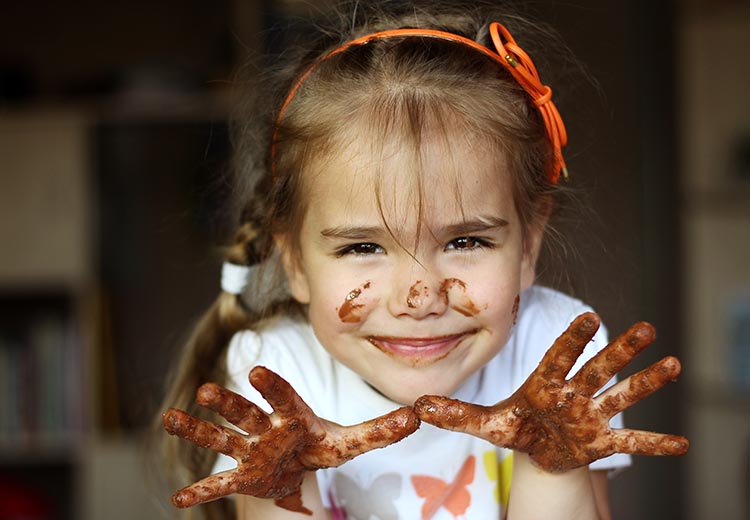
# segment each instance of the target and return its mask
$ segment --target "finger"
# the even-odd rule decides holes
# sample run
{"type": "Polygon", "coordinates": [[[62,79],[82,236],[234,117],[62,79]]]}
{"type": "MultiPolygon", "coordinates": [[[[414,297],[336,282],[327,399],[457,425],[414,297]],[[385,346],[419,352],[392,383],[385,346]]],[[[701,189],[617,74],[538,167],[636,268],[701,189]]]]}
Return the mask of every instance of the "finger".
{"type": "Polygon", "coordinates": [[[470,434],[487,440],[499,446],[508,444],[512,435],[510,424],[514,421],[508,419],[505,414],[493,408],[460,401],[441,396],[428,396],[421,396],[415,403],[414,411],[419,419],[440,428],[470,434]]]}
{"type": "Polygon", "coordinates": [[[654,327],[650,324],[645,322],[635,324],[609,344],[584,365],[581,369],[571,380],[581,394],[590,397],[594,395],[600,388],[631,361],[634,357],[654,341],[656,334],[654,327]]]}
{"type": "Polygon", "coordinates": [[[590,312],[579,315],[555,341],[546,353],[539,365],[530,378],[540,378],[544,381],[556,380],[564,380],[587,344],[592,340],[600,325],[600,318],[595,314],[590,312]]]}
{"type": "Polygon", "coordinates": [[[681,370],[679,359],[669,356],[655,363],[645,369],[610,387],[595,399],[601,410],[607,417],[611,417],[650,395],[678,377],[681,370]]]}
{"type": "Polygon", "coordinates": [[[181,410],[169,409],[163,416],[163,426],[169,434],[175,435],[192,442],[201,448],[207,448],[232,457],[238,459],[246,452],[247,442],[241,434],[233,430],[192,416],[181,410]]]}
{"type": "Polygon", "coordinates": [[[185,508],[207,502],[212,501],[236,492],[240,490],[241,484],[237,479],[233,477],[234,470],[228,470],[205,478],[174,493],[171,500],[174,506],[181,508],[185,508]]]}
{"type": "Polygon", "coordinates": [[[355,457],[371,450],[388,446],[401,440],[418,429],[420,422],[416,415],[411,407],[402,407],[387,414],[356,425],[344,427],[328,422],[326,424],[327,434],[320,443],[302,457],[303,463],[309,466],[322,467],[336,467],[355,457]]]}
{"type": "Polygon", "coordinates": [[[272,371],[262,366],[256,366],[251,371],[249,375],[249,379],[251,383],[261,394],[272,407],[276,413],[287,417],[305,415],[313,415],[310,409],[288,382],[272,371]]]}
{"type": "Polygon", "coordinates": [[[662,456],[681,455],[687,452],[689,445],[688,439],[682,436],[635,430],[622,429],[618,430],[614,433],[614,441],[615,451],[619,453],[627,453],[639,455],[662,456]]]}
{"type": "Polygon", "coordinates": [[[344,428],[341,438],[344,443],[346,452],[351,458],[370,450],[387,446],[403,439],[418,429],[420,422],[412,407],[402,407],[387,414],[362,423],[344,428]]]}
{"type": "Polygon", "coordinates": [[[271,428],[271,423],[264,411],[240,395],[214,383],[206,383],[199,388],[196,397],[197,403],[218,413],[228,421],[250,434],[260,434],[271,428]]]}

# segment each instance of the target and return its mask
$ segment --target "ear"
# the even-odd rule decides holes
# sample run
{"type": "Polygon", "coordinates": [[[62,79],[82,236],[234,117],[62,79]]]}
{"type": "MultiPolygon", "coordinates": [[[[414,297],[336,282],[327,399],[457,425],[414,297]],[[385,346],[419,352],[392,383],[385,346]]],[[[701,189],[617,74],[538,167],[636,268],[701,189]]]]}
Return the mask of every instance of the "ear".
{"type": "Polygon", "coordinates": [[[296,252],[290,243],[290,239],[285,236],[274,236],[274,242],[279,252],[282,263],[287,279],[288,284],[293,298],[298,302],[302,304],[307,304],[310,300],[310,289],[307,276],[302,265],[301,260],[296,252]]]}
{"type": "Polygon", "coordinates": [[[521,269],[521,290],[527,289],[534,283],[536,276],[536,265],[540,253],[542,241],[544,236],[551,209],[550,203],[545,203],[543,212],[540,212],[540,216],[529,227],[524,242],[524,250],[521,269]]]}

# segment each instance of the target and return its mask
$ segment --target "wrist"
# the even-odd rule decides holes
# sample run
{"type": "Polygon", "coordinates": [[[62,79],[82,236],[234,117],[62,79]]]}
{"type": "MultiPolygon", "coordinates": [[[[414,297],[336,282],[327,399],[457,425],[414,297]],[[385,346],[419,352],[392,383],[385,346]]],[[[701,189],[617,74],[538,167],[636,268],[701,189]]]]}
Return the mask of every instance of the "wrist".
{"type": "Polygon", "coordinates": [[[513,477],[510,494],[508,516],[509,520],[520,519],[545,519],[552,518],[567,519],[599,519],[588,467],[585,466],[559,473],[549,473],[533,463],[527,454],[514,451],[513,468],[513,477]]]}

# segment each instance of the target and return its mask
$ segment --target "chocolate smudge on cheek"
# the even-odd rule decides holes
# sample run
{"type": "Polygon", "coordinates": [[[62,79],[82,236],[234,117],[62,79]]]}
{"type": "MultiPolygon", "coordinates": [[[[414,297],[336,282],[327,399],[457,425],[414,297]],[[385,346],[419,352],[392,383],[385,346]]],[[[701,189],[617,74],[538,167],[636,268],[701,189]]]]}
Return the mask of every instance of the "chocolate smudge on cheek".
{"type": "Polygon", "coordinates": [[[520,303],[520,295],[517,295],[515,298],[512,310],[512,314],[513,320],[511,324],[516,325],[518,319],[518,315],[520,303]]]}
{"type": "Polygon", "coordinates": [[[442,281],[439,292],[445,303],[458,312],[468,317],[475,316],[481,312],[481,311],[466,293],[466,284],[462,280],[455,278],[449,278],[442,281]],[[450,298],[450,290],[456,286],[461,290],[460,296],[454,292],[453,298],[450,298]]]}
{"type": "Polygon", "coordinates": [[[360,288],[356,288],[349,292],[340,308],[338,310],[338,314],[341,321],[345,323],[358,323],[361,319],[361,313],[360,311],[365,305],[356,301],[361,295],[363,291],[370,288],[371,283],[368,281],[360,288]]]}

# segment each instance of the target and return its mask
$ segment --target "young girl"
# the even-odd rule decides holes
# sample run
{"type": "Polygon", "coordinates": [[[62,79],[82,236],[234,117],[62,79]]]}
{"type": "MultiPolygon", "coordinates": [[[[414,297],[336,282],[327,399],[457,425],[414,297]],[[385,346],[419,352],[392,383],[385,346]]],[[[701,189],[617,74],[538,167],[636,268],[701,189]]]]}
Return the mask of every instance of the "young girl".
{"type": "Polygon", "coordinates": [[[341,32],[326,30],[302,57],[262,86],[277,95],[238,125],[238,197],[242,205],[242,223],[224,267],[221,296],[198,327],[168,401],[173,408],[164,415],[165,429],[198,445],[177,440],[168,447],[182,460],[182,484],[207,477],[175,494],[174,503],[182,508],[233,494],[238,518],[349,518],[609,518],[606,473],[629,464],[629,453],[658,455],[684,453],[688,442],[680,437],[621,429],[618,413],[678,376],[678,361],[670,357],[595,396],[655,336],[649,324],[638,324],[607,346],[606,331],[582,302],[534,283],[536,261],[567,174],[561,152],[566,140],[564,125],[527,52],[542,31],[518,17],[499,10],[496,2],[449,6],[432,0],[414,3],[390,2],[355,4],[341,32]],[[197,401],[240,429],[211,424],[191,401],[198,387],[197,401]]]}

